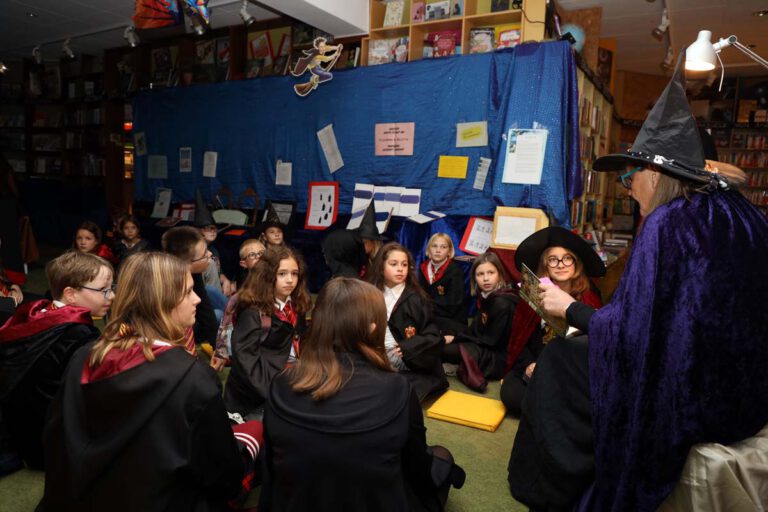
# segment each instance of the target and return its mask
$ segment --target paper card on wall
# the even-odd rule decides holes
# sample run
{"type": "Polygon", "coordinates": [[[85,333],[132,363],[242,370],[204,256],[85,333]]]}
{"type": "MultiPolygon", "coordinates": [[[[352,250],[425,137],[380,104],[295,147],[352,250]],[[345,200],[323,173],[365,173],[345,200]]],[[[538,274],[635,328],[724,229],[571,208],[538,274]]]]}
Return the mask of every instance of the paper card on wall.
{"type": "Polygon", "coordinates": [[[148,160],[148,173],[147,175],[149,179],[168,179],[167,159],[165,155],[149,155],[148,160]]]}
{"type": "Polygon", "coordinates": [[[192,170],[192,149],[189,147],[180,147],[179,150],[179,167],[180,173],[190,173],[192,170]]]}
{"type": "Polygon", "coordinates": [[[143,156],[147,155],[147,151],[146,138],[145,132],[137,132],[134,136],[134,145],[135,151],[137,156],[143,156]]]}
{"type": "Polygon", "coordinates": [[[374,203],[377,214],[377,225],[379,221],[379,212],[387,213],[388,215],[380,220],[385,220],[391,215],[397,215],[400,203],[400,198],[404,190],[404,187],[390,186],[376,186],[374,190],[374,203]]]}
{"type": "Polygon", "coordinates": [[[488,140],[487,121],[481,121],[479,122],[475,122],[457,123],[456,128],[456,147],[469,147],[488,146],[488,140]]]}
{"type": "Polygon", "coordinates": [[[430,222],[446,216],[445,214],[440,212],[434,211],[429,211],[429,212],[417,214],[408,218],[409,221],[415,222],[419,224],[424,224],[430,222]]]}
{"type": "Polygon", "coordinates": [[[361,224],[365,211],[373,198],[375,186],[371,184],[356,183],[353,195],[353,200],[350,219],[346,229],[357,229],[361,224]]]}
{"type": "Polygon", "coordinates": [[[278,160],[276,164],[276,185],[291,186],[292,182],[292,162],[283,162],[282,160],[278,160]]]}
{"type": "Polygon", "coordinates": [[[508,130],[504,169],[502,179],[502,183],[539,185],[541,181],[548,131],[544,129],[513,129],[508,130]]]}
{"type": "Polygon", "coordinates": [[[309,200],[305,222],[305,229],[322,230],[326,229],[336,221],[338,205],[338,182],[309,182],[309,200]]]}
{"type": "Polygon", "coordinates": [[[209,151],[204,152],[203,169],[203,177],[215,178],[217,171],[217,160],[218,152],[209,151]]]}
{"type": "Polygon", "coordinates": [[[413,155],[413,149],[415,129],[415,123],[410,122],[406,123],[377,123],[375,126],[375,156],[409,156],[413,155]]]}
{"type": "Polygon", "coordinates": [[[465,179],[468,165],[469,157],[463,156],[451,156],[441,155],[439,158],[438,177],[445,178],[452,178],[465,179]]]}
{"type": "Polygon", "coordinates": [[[494,241],[495,244],[508,245],[518,245],[529,236],[533,234],[536,230],[537,219],[533,218],[509,217],[499,217],[497,221],[496,234],[494,241]]]}
{"type": "Polygon", "coordinates": [[[163,218],[167,217],[171,203],[172,189],[160,187],[156,189],[154,207],[151,216],[153,218],[163,218]]]}
{"type": "Polygon", "coordinates": [[[411,189],[405,188],[400,195],[399,204],[396,215],[402,217],[410,217],[418,214],[420,209],[421,189],[411,189]]]}
{"type": "Polygon", "coordinates": [[[490,158],[480,157],[480,161],[477,169],[474,183],[473,188],[477,190],[483,190],[487,179],[487,175],[492,161],[490,158]]]}
{"type": "Polygon", "coordinates": [[[485,252],[490,245],[493,227],[493,221],[491,220],[479,217],[471,217],[461,240],[459,247],[463,252],[475,255],[479,255],[485,252]]]}
{"type": "Polygon", "coordinates": [[[332,123],[317,132],[318,138],[331,173],[333,173],[345,165],[339,150],[332,123]]]}

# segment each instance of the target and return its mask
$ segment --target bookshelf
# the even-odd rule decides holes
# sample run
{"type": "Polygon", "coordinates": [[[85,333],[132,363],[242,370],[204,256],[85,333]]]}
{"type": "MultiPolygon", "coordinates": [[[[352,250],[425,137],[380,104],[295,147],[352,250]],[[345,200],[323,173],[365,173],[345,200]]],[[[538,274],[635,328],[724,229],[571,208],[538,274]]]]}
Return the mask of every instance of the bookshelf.
{"type": "MultiPolygon", "coordinates": [[[[412,13],[415,4],[434,4],[440,2],[418,2],[414,0],[404,0],[403,16],[399,25],[384,26],[387,4],[379,0],[370,0],[370,30],[368,38],[362,38],[361,51],[361,65],[369,65],[369,50],[372,41],[387,39],[407,38],[408,42],[407,60],[412,61],[424,58],[425,42],[429,34],[448,31],[456,33],[459,38],[456,42],[456,53],[469,54],[470,33],[473,29],[518,24],[520,32],[520,41],[544,40],[545,24],[536,22],[545,20],[546,0],[523,0],[521,9],[513,9],[511,1],[506,3],[511,7],[505,10],[492,11],[492,0],[462,0],[461,14],[438,19],[427,19],[423,21],[414,21],[412,13]]],[[[447,3],[452,9],[457,0],[452,0],[447,3]]]]}
{"type": "MultiPolygon", "coordinates": [[[[589,70],[579,66],[577,70],[577,79],[579,95],[579,138],[583,180],[583,195],[573,201],[571,222],[574,229],[583,234],[592,229],[598,229],[611,219],[614,209],[614,202],[622,199],[617,196],[615,184],[616,173],[597,172],[591,169],[595,159],[609,153],[611,126],[613,115],[613,99],[604,93],[594,80],[589,70]]],[[[631,214],[631,210],[627,212],[619,212],[631,214]]]]}

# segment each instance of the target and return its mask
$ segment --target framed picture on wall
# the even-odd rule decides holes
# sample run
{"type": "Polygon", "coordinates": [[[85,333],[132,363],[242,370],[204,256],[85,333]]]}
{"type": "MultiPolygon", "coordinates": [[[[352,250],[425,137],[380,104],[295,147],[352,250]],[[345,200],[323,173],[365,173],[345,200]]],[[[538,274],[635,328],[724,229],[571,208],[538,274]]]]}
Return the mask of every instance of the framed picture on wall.
{"type": "Polygon", "coordinates": [[[543,210],[532,208],[506,207],[497,207],[494,216],[493,226],[490,246],[495,248],[514,249],[526,238],[541,229],[548,227],[550,221],[543,210]]]}

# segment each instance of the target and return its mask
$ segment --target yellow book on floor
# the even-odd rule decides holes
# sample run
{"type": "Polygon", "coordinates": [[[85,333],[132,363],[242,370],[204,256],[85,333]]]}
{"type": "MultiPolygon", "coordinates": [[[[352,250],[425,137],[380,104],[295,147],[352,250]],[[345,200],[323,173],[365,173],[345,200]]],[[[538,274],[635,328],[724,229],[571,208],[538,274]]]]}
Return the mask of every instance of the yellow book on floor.
{"type": "Polygon", "coordinates": [[[449,390],[440,397],[427,411],[427,417],[494,432],[502,422],[506,412],[504,405],[501,401],[449,390]]]}

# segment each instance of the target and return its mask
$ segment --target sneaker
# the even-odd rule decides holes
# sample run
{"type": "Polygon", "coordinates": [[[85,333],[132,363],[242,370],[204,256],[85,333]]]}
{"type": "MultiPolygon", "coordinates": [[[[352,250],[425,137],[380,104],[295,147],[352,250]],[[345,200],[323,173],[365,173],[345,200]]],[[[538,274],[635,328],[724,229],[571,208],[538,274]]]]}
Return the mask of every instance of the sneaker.
{"type": "Polygon", "coordinates": [[[459,366],[460,365],[448,363],[443,363],[443,369],[446,376],[450,377],[454,377],[458,374],[457,373],[459,366]]]}

